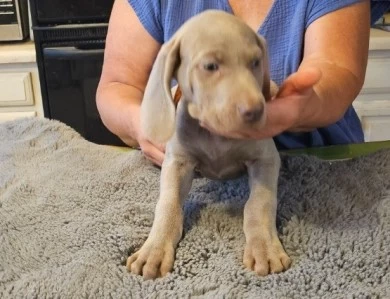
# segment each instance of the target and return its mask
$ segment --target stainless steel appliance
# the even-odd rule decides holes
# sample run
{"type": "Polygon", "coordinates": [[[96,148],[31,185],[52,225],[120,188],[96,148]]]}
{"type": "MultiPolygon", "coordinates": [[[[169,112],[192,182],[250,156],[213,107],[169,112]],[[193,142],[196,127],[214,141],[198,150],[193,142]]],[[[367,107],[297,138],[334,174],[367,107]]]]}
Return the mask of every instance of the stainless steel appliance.
{"type": "Polygon", "coordinates": [[[28,35],[29,31],[28,14],[28,5],[27,0],[0,0],[0,41],[16,41],[25,39],[28,35]]]}
{"type": "Polygon", "coordinates": [[[114,0],[30,0],[31,15],[35,42],[37,53],[37,58],[45,117],[62,121],[72,127],[88,140],[100,144],[123,145],[119,138],[108,131],[101,121],[96,105],[95,95],[101,73],[103,61],[105,42],[109,18],[114,0]]]}

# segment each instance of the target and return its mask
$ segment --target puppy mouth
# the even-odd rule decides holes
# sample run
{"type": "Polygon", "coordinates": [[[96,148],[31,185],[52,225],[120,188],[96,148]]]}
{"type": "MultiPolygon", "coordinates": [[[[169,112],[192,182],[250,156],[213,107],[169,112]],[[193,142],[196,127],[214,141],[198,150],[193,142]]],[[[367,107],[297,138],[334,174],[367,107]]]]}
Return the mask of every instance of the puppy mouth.
{"type": "Polygon", "coordinates": [[[217,130],[216,130],[206,122],[204,121],[199,120],[199,125],[203,128],[214,134],[220,135],[220,132],[217,130]]]}
{"type": "Polygon", "coordinates": [[[199,121],[200,126],[208,131],[213,134],[227,138],[238,139],[249,139],[253,138],[249,132],[243,131],[230,131],[218,130],[211,126],[205,121],[199,121]]]}

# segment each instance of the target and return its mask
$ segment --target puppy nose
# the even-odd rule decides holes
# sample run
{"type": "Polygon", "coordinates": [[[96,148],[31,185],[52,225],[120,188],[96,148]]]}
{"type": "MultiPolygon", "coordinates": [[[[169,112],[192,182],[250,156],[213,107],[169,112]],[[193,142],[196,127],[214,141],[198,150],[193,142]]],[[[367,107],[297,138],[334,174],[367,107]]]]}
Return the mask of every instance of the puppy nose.
{"type": "Polygon", "coordinates": [[[258,105],[251,107],[247,107],[239,106],[238,109],[241,116],[244,121],[248,123],[253,123],[259,120],[261,120],[260,119],[264,112],[264,108],[263,105],[258,105]]]}

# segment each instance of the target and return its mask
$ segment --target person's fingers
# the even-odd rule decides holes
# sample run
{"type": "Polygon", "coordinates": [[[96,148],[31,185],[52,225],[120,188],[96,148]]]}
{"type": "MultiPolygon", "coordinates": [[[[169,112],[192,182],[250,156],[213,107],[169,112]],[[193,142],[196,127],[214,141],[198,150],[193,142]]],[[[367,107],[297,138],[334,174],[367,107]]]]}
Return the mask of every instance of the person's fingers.
{"type": "Polygon", "coordinates": [[[289,98],[278,98],[273,101],[269,102],[266,107],[266,118],[267,116],[266,124],[263,131],[269,131],[270,135],[274,136],[294,125],[300,115],[300,107],[298,103],[299,99],[295,97],[289,98]]]}
{"type": "Polygon", "coordinates": [[[163,162],[163,158],[161,158],[161,156],[157,154],[158,155],[154,155],[150,153],[150,151],[148,152],[142,151],[145,157],[149,160],[154,164],[161,167],[163,162]]]}
{"type": "Polygon", "coordinates": [[[268,102],[266,106],[266,121],[264,127],[259,128],[247,129],[240,131],[226,131],[216,132],[204,125],[204,127],[215,134],[223,136],[228,138],[241,139],[259,139],[270,138],[275,136],[281,133],[292,126],[296,122],[300,115],[299,96],[294,96],[286,98],[277,98],[272,101],[268,102]]]}
{"type": "Polygon", "coordinates": [[[164,159],[164,152],[160,150],[160,149],[150,142],[146,140],[140,142],[141,149],[145,157],[152,161],[153,163],[158,165],[161,166],[164,159]]]}
{"type": "Polygon", "coordinates": [[[294,128],[293,128],[289,130],[286,131],[294,133],[299,133],[310,132],[316,129],[317,128],[311,127],[296,127],[294,128]]]}
{"type": "Polygon", "coordinates": [[[276,98],[280,97],[284,97],[292,95],[296,93],[304,93],[308,89],[312,88],[320,79],[322,75],[321,70],[314,68],[304,68],[295,73],[290,76],[285,80],[276,96],[276,98]]]}
{"type": "Polygon", "coordinates": [[[165,144],[159,144],[153,143],[153,145],[163,153],[165,153],[165,144]]]}
{"type": "Polygon", "coordinates": [[[160,161],[152,157],[150,157],[146,155],[143,155],[156,166],[161,167],[162,165],[162,161],[160,161]]]}

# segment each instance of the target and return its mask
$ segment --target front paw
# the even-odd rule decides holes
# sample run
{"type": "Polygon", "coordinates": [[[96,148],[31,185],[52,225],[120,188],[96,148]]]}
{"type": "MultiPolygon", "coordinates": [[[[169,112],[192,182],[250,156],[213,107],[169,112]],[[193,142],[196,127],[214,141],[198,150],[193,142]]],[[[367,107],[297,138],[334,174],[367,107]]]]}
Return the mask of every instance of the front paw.
{"type": "Polygon", "coordinates": [[[244,253],[243,264],[249,269],[254,271],[261,276],[265,276],[271,273],[279,273],[289,268],[291,264],[291,260],[284,250],[281,243],[277,237],[268,239],[259,237],[251,240],[247,241],[244,253]]]}
{"type": "Polygon", "coordinates": [[[127,269],[133,273],[138,275],[142,275],[146,279],[152,279],[165,276],[173,268],[175,249],[172,244],[165,242],[158,242],[147,240],[140,250],[136,252],[127,259],[127,269]]]}

